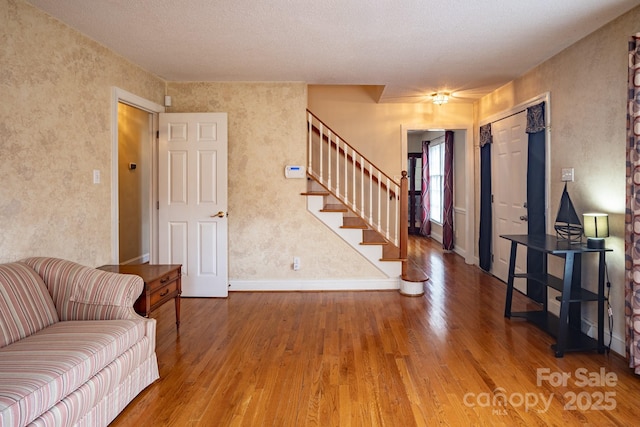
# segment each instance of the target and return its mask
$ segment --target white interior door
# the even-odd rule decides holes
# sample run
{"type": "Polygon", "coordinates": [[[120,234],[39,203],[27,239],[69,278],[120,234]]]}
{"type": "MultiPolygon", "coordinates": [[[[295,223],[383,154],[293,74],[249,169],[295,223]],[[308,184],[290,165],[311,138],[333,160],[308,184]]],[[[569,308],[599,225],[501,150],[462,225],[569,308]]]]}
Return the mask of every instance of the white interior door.
{"type": "MultiPolygon", "coordinates": [[[[527,234],[528,229],[526,204],[527,196],[526,186],[527,182],[527,156],[526,111],[492,123],[491,129],[493,138],[492,157],[492,181],[494,201],[493,206],[493,249],[494,261],[492,265],[492,273],[497,277],[506,282],[508,278],[508,272],[511,242],[499,237],[504,234],[527,234]]],[[[517,251],[516,273],[526,272],[526,248],[520,244],[517,251]]],[[[514,281],[514,287],[526,294],[526,279],[517,277],[514,281]]]]}
{"type": "Polygon", "coordinates": [[[226,297],[228,293],[228,261],[227,182],[227,113],[172,113],[160,115],[158,184],[159,214],[159,264],[183,264],[182,295],[197,297],[226,297]]]}

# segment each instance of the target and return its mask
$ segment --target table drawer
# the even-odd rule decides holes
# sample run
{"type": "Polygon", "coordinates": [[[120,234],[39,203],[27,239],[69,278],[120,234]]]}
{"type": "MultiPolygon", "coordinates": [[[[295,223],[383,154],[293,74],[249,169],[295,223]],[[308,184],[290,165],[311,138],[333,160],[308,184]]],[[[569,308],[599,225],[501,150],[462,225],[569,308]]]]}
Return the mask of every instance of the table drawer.
{"type": "Polygon", "coordinates": [[[179,276],[179,271],[175,270],[147,284],[148,288],[148,292],[153,293],[160,289],[165,287],[169,282],[177,280],[179,276]]]}
{"type": "Polygon", "coordinates": [[[178,284],[176,280],[174,280],[164,286],[153,291],[150,295],[150,303],[151,309],[157,304],[168,298],[172,298],[176,296],[178,292],[178,284]]]}
{"type": "Polygon", "coordinates": [[[105,265],[98,268],[102,270],[116,273],[138,275],[144,280],[144,290],[134,303],[134,309],[139,315],[149,317],[151,312],[173,299],[175,303],[176,323],[178,329],[180,324],[181,265],[179,264],[132,264],[128,265],[105,265]]]}

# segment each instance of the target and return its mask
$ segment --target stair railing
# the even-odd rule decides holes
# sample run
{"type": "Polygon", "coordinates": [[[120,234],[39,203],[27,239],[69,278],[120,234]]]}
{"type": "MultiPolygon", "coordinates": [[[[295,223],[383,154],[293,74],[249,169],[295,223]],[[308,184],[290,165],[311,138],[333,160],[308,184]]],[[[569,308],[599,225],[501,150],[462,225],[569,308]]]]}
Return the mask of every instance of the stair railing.
{"type": "Polygon", "coordinates": [[[407,233],[401,231],[407,229],[407,198],[406,171],[400,183],[396,182],[373,164],[307,109],[308,117],[308,157],[307,172],[333,195],[367,223],[370,228],[374,229],[400,250],[400,257],[404,253],[406,258],[406,245],[407,233]]]}

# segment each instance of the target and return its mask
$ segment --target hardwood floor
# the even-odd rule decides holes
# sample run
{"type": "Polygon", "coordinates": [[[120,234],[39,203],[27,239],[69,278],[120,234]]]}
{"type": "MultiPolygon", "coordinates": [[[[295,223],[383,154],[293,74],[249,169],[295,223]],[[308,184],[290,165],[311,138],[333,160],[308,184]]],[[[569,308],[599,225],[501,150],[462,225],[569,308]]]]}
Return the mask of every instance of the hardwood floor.
{"type": "MultiPolygon", "coordinates": [[[[466,265],[460,255],[443,253],[430,239],[412,237],[410,253],[414,269],[423,269],[430,277],[424,297],[405,297],[394,291],[364,292],[299,292],[231,293],[228,299],[183,299],[180,333],[175,330],[173,304],[166,304],[152,315],[158,319],[157,350],[161,378],[140,394],[111,425],[114,426],[373,426],[568,425],[621,426],[640,425],[640,378],[632,373],[623,357],[613,354],[569,353],[560,359],[553,357],[551,337],[519,319],[503,318],[506,285],[474,266],[466,265]]],[[[524,296],[514,295],[513,309],[533,308],[524,296]]]]}

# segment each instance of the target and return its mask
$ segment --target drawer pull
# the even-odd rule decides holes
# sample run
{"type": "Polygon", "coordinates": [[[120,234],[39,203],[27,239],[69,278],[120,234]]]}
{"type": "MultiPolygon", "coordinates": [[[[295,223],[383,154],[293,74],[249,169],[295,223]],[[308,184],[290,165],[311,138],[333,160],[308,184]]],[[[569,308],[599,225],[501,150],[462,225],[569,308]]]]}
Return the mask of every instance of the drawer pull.
{"type": "Polygon", "coordinates": [[[162,297],[168,294],[169,293],[169,289],[165,289],[161,294],[160,292],[160,297],[162,297]]]}
{"type": "Polygon", "coordinates": [[[168,276],[160,280],[160,283],[163,284],[167,283],[170,279],[172,277],[168,276]]]}

